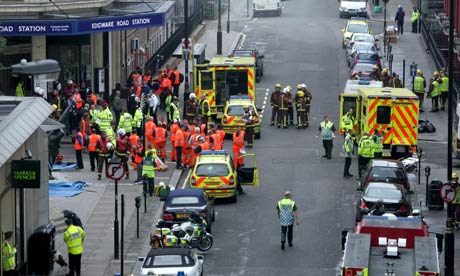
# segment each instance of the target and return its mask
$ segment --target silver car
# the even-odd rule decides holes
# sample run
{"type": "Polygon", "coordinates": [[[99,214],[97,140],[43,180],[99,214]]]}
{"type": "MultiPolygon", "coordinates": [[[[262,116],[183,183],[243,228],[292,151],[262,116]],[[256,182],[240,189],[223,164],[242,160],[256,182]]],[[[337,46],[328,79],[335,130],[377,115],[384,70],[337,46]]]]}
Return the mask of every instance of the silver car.
{"type": "Polygon", "coordinates": [[[139,258],[139,261],[143,263],[140,270],[140,275],[143,276],[157,275],[168,276],[177,276],[179,272],[183,272],[183,275],[190,276],[203,276],[203,268],[204,256],[193,253],[190,249],[180,248],[152,248],[145,258],[139,258]]]}
{"type": "Polygon", "coordinates": [[[349,45],[346,49],[346,50],[347,65],[350,67],[353,57],[353,54],[358,51],[377,51],[375,44],[367,42],[356,42],[351,45],[349,43],[349,45]]]}

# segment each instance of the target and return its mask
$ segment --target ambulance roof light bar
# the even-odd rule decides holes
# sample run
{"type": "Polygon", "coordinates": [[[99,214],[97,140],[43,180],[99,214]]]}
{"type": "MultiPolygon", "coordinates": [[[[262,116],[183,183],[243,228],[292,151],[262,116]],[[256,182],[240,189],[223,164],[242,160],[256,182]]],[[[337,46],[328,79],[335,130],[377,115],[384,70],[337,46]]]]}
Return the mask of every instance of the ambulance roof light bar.
{"type": "Polygon", "coordinates": [[[249,100],[251,99],[249,95],[233,95],[229,97],[231,98],[229,99],[234,100],[249,100]]]}
{"type": "Polygon", "coordinates": [[[201,155],[227,155],[227,154],[225,150],[205,150],[201,152],[201,155]]]}

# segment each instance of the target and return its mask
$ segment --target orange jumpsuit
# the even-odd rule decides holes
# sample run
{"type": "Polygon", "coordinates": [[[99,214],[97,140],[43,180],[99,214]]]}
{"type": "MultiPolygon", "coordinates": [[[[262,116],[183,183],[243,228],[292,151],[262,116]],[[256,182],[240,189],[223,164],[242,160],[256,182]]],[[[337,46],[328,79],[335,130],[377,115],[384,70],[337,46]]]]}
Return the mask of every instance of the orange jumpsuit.
{"type": "Polygon", "coordinates": [[[155,129],[154,146],[158,157],[159,157],[163,159],[166,159],[167,155],[166,146],[167,139],[166,138],[166,129],[162,127],[159,127],[155,129]]]}
{"type": "Polygon", "coordinates": [[[239,167],[237,166],[239,165],[243,165],[244,163],[244,159],[239,157],[242,155],[241,154],[240,151],[244,146],[244,141],[245,133],[244,131],[240,131],[238,136],[238,131],[233,134],[233,145],[232,150],[233,148],[234,162],[235,168],[239,167]]]}
{"type": "Polygon", "coordinates": [[[146,145],[149,144],[151,144],[153,147],[154,141],[154,135],[156,127],[155,123],[152,121],[150,120],[145,123],[145,133],[146,145]]]}
{"type": "Polygon", "coordinates": [[[178,123],[173,123],[170,127],[170,135],[171,147],[170,160],[172,161],[176,161],[176,157],[175,144],[175,139],[176,133],[179,128],[178,123]]]}
{"type": "Polygon", "coordinates": [[[192,166],[192,146],[189,142],[189,139],[191,135],[190,131],[183,131],[184,138],[184,142],[182,152],[182,163],[187,166],[192,166]]]}

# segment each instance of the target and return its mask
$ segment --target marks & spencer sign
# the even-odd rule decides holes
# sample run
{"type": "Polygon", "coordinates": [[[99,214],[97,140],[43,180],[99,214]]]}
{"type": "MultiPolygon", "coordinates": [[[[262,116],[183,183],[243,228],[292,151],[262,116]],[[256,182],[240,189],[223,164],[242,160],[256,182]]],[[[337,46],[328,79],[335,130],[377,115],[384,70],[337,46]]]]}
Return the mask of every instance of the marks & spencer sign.
{"type": "Polygon", "coordinates": [[[14,188],[36,188],[36,189],[40,188],[40,160],[13,160],[11,164],[11,187],[14,188]]]}

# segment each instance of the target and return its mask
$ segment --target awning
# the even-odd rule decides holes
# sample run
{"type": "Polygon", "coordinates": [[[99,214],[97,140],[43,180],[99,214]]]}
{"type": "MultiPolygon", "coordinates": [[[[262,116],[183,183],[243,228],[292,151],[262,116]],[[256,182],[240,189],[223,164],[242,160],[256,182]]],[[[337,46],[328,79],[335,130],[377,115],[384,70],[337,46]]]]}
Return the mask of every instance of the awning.
{"type": "Polygon", "coordinates": [[[47,132],[63,128],[65,127],[65,125],[57,121],[50,118],[47,118],[40,126],[40,127],[43,131],[47,132]]]}

